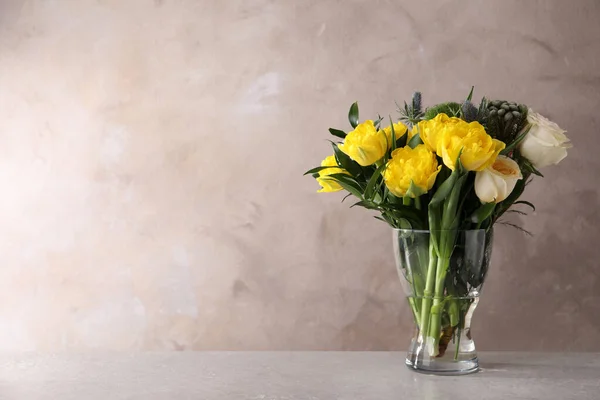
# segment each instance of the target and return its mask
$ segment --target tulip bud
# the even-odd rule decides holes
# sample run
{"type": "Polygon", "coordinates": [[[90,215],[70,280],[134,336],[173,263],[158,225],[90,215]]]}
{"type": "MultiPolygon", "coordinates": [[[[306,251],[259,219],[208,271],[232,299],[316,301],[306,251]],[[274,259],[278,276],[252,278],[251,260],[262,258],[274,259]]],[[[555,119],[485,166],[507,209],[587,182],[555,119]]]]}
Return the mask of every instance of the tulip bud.
{"type": "Polygon", "coordinates": [[[515,187],[517,181],[522,178],[522,174],[518,165],[515,161],[506,156],[498,155],[495,161],[488,167],[482,171],[477,172],[475,178],[475,190],[476,194],[482,203],[497,203],[506,199],[515,187]]]}

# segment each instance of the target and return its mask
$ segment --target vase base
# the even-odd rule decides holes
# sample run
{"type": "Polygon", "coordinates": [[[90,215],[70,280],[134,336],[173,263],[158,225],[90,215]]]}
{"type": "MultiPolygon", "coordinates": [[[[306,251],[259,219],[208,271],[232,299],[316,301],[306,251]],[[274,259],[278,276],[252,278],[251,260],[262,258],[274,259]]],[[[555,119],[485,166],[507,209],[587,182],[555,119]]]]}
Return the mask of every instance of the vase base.
{"type": "Polygon", "coordinates": [[[451,362],[443,361],[431,361],[427,363],[421,361],[417,362],[409,357],[407,357],[405,364],[411,370],[420,373],[434,375],[452,376],[461,375],[465,375],[475,373],[479,371],[479,365],[477,357],[469,360],[464,360],[451,362]]]}

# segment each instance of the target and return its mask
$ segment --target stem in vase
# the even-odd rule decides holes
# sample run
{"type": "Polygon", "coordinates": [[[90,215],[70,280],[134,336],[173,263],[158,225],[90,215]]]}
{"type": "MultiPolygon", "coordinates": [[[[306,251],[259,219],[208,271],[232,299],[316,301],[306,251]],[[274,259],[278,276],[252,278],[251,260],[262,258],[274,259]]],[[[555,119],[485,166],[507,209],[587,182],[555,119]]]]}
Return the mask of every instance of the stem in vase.
{"type": "Polygon", "coordinates": [[[438,347],[441,333],[441,329],[442,301],[444,296],[445,282],[445,278],[449,262],[447,258],[440,257],[437,261],[437,267],[435,283],[435,290],[433,300],[433,304],[431,308],[431,320],[428,333],[428,340],[429,354],[432,356],[436,356],[439,351],[438,347]]]}
{"type": "Polygon", "coordinates": [[[430,240],[429,249],[429,262],[425,289],[423,293],[420,323],[421,321],[420,330],[421,336],[425,337],[429,330],[430,315],[433,291],[435,287],[435,282],[437,258],[432,242],[430,240]]]}
{"type": "Polygon", "coordinates": [[[456,332],[457,339],[456,340],[456,345],[454,359],[456,361],[458,361],[459,352],[460,348],[461,333],[462,331],[461,326],[458,326],[456,332]]]}

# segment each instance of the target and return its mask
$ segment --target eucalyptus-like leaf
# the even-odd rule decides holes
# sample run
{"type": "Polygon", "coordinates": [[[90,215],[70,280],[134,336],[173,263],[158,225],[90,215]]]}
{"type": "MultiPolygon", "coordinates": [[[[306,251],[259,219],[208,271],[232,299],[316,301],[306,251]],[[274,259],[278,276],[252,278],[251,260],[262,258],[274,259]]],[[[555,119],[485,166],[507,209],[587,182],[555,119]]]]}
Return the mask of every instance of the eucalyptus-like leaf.
{"type": "Polygon", "coordinates": [[[470,221],[476,224],[481,224],[485,220],[491,216],[497,203],[489,202],[491,203],[486,203],[482,205],[476,210],[472,213],[470,217],[470,221]]]}
{"type": "Polygon", "coordinates": [[[348,117],[348,119],[352,127],[354,128],[358,125],[359,117],[359,112],[358,103],[354,102],[351,106],[349,110],[348,117]]]}
{"type": "Polygon", "coordinates": [[[344,139],[345,138],[347,134],[344,131],[332,128],[329,128],[329,131],[331,135],[344,139]]]}

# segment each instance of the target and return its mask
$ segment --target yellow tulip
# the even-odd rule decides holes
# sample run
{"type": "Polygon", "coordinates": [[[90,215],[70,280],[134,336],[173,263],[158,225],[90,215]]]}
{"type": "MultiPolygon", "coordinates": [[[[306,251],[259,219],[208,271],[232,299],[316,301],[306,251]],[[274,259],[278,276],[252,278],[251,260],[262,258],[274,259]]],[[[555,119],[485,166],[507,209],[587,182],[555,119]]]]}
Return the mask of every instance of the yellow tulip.
{"type": "Polygon", "coordinates": [[[319,177],[316,178],[317,182],[323,187],[317,192],[335,192],[339,191],[343,189],[335,180],[327,177],[329,175],[341,173],[347,173],[346,171],[338,167],[338,165],[334,155],[332,155],[327,157],[322,161],[321,166],[324,167],[333,167],[324,169],[319,172],[319,177]]]}
{"type": "Polygon", "coordinates": [[[445,126],[441,142],[441,156],[445,165],[453,171],[455,168],[455,163],[459,154],[461,154],[460,159],[464,168],[469,171],[481,171],[485,169],[495,161],[499,153],[507,146],[501,141],[494,139],[486,133],[484,127],[477,122],[468,123],[464,122],[445,126]]]}
{"type": "Polygon", "coordinates": [[[442,158],[445,165],[454,171],[457,157],[461,151],[461,162],[466,170],[473,171],[482,171],[494,162],[500,151],[505,148],[505,144],[487,134],[483,126],[478,122],[468,123],[460,118],[450,117],[442,113],[430,120],[419,122],[418,129],[422,140],[430,150],[434,151],[442,158]]]}
{"type": "Polygon", "coordinates": [[[368,120],[358,125],[353,131],[347,134],[343,144],[339,144],[339,149],[346,154],[353,160],[362,166],[368,166],[373,164],[384,156],[388,149],[388,141],[385,132],[376,130],[373,120],[368,120]]]}
{"type": "MultiPolygon", "coordinates": [[[[396,140],[400,138],[406,134],[408,130],[406,126],[401,123],[393,123],[394,132],[395,134],[396,140]]],[[[385,134],[387,139],[388,149],[392,147],[392,132],[391,125],[383,129],[383,131],[385,134]]]]}
{"type": "Polygon", "coordinates": [[[407,195],[413,198],[430,190],[433,186],[438,173],[441,169],[437,162],[435,154],[431,151],[425,145],[421,144],[412,149],[408,146],[394,150],[392,153],[392,157],[383,173],[383,177],[386,185],[393,194],[399,197],[403,197],[407,195]],[[411,184],[419,190],[417,194],[414,190],[410,190],[411,184]]]}
{"type": "Polygon", "coordinates": [[[443,113],[437,114],[437,116],[430,120],[421,121],[416,125],[416,129],[419,134],[422,141],[430,150],[435,152],[441,156],[442,150],[441,143],[442,145],[442,137],[446,131],[446,128],[451,128],[458,124],[467,122],[455,117],[449,117],[443,113]]]}

